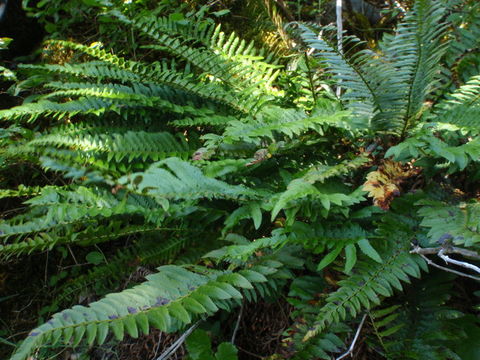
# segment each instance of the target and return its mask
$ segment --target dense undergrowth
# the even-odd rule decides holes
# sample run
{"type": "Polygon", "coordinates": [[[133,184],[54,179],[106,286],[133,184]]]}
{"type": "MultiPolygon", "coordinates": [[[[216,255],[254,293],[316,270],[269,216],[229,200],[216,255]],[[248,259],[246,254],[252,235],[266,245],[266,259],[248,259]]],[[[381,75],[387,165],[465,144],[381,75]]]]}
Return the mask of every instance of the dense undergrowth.
{"type": "MultiPolygon", "coordinates": [[[[274,39],[270,44],[246,41],[221,22],[230,12],[186,2],[113,2],[99,1],[82,2],[105,23],[99,28],[89,28],[99,39],[78,36],[84,43],[59,38],[71,25],[68,21],[47,28],[56,38],[47,40],[42,62],[19,64],[10,93],[24,97],[23,105],[0,111],[0,181],[3,218],[0,224],[0,257],[3,264],[45,283],[36,288],[41,297],[50,301],[38,309],[39,323],[24,337],[13,334],[11,318],[2,321],[1,343],[12,346],[11,360],[58,358],[65,351],[83,359],[105,358],[105,345],[154,333],[189,335],[185,347],[190,359],[237,359],[246,340],[236,338],[240,326],[249,326],[250,342],[263,343],[265,328],[275,333],[276,345],[253,355],[273,359],[338,359],[349,348],[356,332],[361,336],[353,348],[368,358],[403,359],[478,359],[480,355],[478,305],[480,222],[479,183],[480,117],[480,6],[474,1],[407,1],[393,31],[385,31],[382,42],[363,42],[345,33],[342,52],[337,47],[335,28],[319,28],[310,22],[289,22],[287,9],[266,0],[266,10],[255,18],[274,39]],[[254,320],[274,311],[261,328],[254,320]],[[34,259],[47,256],[44,270],[34,259]]],[[[50,22],[54,5],[36,13],[50,22]]],[[[8,293],[0,301],[10,305],[17,295],[8,293]]]]}

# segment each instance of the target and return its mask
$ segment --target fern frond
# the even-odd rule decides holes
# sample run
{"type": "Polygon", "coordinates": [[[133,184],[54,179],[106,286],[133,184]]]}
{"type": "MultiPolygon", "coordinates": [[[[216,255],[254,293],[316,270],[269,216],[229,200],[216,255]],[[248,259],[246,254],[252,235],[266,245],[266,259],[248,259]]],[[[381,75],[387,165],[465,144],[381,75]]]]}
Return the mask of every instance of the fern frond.
{"type": "Polygon", "coordinates": [[[331,124],[336,122],[340,122],[347,113],[337,112],[333,114],[324,113],[320,113],[310,116],[301,110],[287,109],[273,107],[266,107],[253,119],[250,118],[229,122],[223,134],[224,142],[229,143],[244,141],[260,145],[262,138],[275,139],[276,134],[283,135],[288,139],[307,131],[308,130],[313,130],[323,135],[323,129],[321,125],[325,123],[331,124]]]}
{"type": "Polygon", "coordinates": [[[412,119],[418,114],[427,96],[435,86],[438,79],[440,60],[446,49],[446,43],[441,43],[441,35],[445,33],[446,25],[442,20],[444,9],[441,3],[430,0],[415,1],[412,11],[408,13],[404,21],[398,26],[397,33],[393,40],[387,45],[386,54],[389,59],[397,62],[398,70],[398,77],[408,79],[405,83],[408,89],[405,99],[404,123],[401,135],[403,136],[411,124],[412,119]]]}
{"type": "Polygon", "coordinates": [[[175,72],[170,68],[166,69],[163,63],[144,64],[124,59],[116,56],[102,49],[89,47],[67,41],[55,40],[54,42],[60,46],[79,51],[115,66],[122,70],[130,71],[142,77],[143,81],[159,83],[193,94],[205,99],[224,104],[237,111],[248,113],[253,110],[258,106],[257,102],[249,98],[239,99],[228,92],[221,86],[215,83],[203,83],[193,80],[191,75],[186,75],[181,72],[175,72]]]}
{"type": "Polygon", "coordinates": [[[436,107],[436,117],[440,122],[452,124],[463,130],[466,130],[477,135],[480,127],[479,125],[480,111],[480,75],[473,77],[464,85],[451,94],[447,95],[447,99],[439,103],[436,107]]]}
{"type": "MultiPolygon", "coordinates": [[[[221,31],[220,25],[193,23],[187,20],[187,24],[181,24],[165,18],[143,16],[133,21],[133,25],[139,30],[155,40],[160,45],[156,48],[168,51],[175,55],[184,59],[205,73],[221,80],[232,86],[245,90],[253,87],[258,88],[264,88],[271,85],[278,74],[277,66],[265,62],[252,43],[248,44],[232,32],[229,37],[221,31]],[[199,42],[205,47],[192,47],[191,42],[199,42]]],[[[262,96],[260,91],[256,96],[262,96]]]]}
{"type": "Polygon", "coordinates": [[[171,200],[182,199],[219,198],[235,200],[250,199],[254,199],[259,197],[260,193],[240,185],[231,185],[221,181],[204,176],[200,169],[176,158],[169,158],[152,165],[144,173],[136,173],[123,177],[118,180],[120,184],[128,186],[131,190],[154,197],[158,199],[171,200]]]}
{"type": "Polygon", "coordinates": [[[331,324],[344,320],[349,312],[353,318],[361,312],[362,308],[370,308],[372,304],[380,304],[380,296],[388,297],[393,295],[394,289],[402,290],[401,281],[408,282],[410,276],[419,278],[421,269],[427,272],[427,266],[422,258],[408,253],[410,245],[408,240],[401,237],[406,236],[405,232],[395,235],[395,241],[390,238],[382,244],[382,248],[379,253],[383,262],[379,263],[368,261],[358,261],[353,271],[353,275],[339,282],[340,288],[328,296],[326,305],[321,308],[312,330],[308,331],[304,340],[308,340],[323,331],[331,324]]]}
{"type": "Polygon", "coordinates": [[[299,200],[305,197],[310,196],[320,201],[323,207],[328,211],[331,203],[338,205],[346,204],[351,200],[348,196],[339,191],[323,191],[318,187],[313,185],[318,182],[324,183],[327,179],[338,176],[347,174],[352,171],[366,164],[369,160],[365,155],[361,155],[353,160],[346,160],[336,165],[329,166],[325,165],[320,165],[314,166],[309,169],[300,177],[291,181],[288,185],[286,190],[275,199],[276,202],[272,211],[272,219],[278,214],[280,210],[290,207],[289,204],[299,200]]]}
{"type": "Polygon", "coordinates": [[[177,156],[185,159],[189,157],[192,151],[184,140],[174,136],[168,132],[160,132],[156,133],[140,131],[128,131],[124,133],[116,133],[114,128],[109,134],[102,134],[94,135],[78,133],[64,134],[60,131],[38,137],[26,144],[39,150],[44,147],[67,148],[76,151],[86,152],[97,156],[105,153],[107,161],[114,159],[119,162],[125,159],[130,163],[135,159],[149,160],[157,161],[170,156],[177,156]]]}
{"type": "MultiPolygon", "coordinates": [[[[74,244],[82,246],[89,246],[118,239],[124,237],[164,231],[167,228],[150,225],[138,225],[126,226],[116,220],[106,224],[93,224],[92,220],[89,225],[85,220],[78,223],[86,229],[81,230],[67,229],[47,229],[41,232],[37,230],[29,230],[27,233],[23,232],[18,234],[23,236],[23,238],[19,238],[14,242],[0,244],[0,258],[5,261],[14,256],[19,256],[41,251],[49,250],[58,245],[65,244],[74,244]]],[[[28,223],[23,226],[31,225],[28,223]]]]}
{"type": "Polygon", "coordinates": [[[171,265],[158,268],[158,273],[148,276],[145,283],[119,293],[106,295],[107,297],[88,306],[77,306],[54,315],[52,319],[32,331],[13,355],[11,360],[25,360],[37,347],[47,343],[55,345],[60,341],[71,342],[74,348],[85,338],[88,344],[104,342],[108,333],[112,332],[120,341],[126,333],[135,338],[141,333],[148,334],[151,326],[167,332],[174,331],[192,322],[192,318],[213,314],[220,308],[232,307],[226,301],[236,303],[243,296],[237,289],[253,289],[253,285],[267,280],[264,274],[271,274],[278,270],[264,266],[254,266],[249,269],[236,272],[211,270],[203,267],[185,268],[171,265]]]}
{"type": "MultiPolygon", "coordinates": [[[[361,53],[355,58],[350,59],[346,57],[334,46],[326,39],[322,35],[320,37],[306,26],[301,25],[302,37],[309,47],[319,51],[315,56],[321,56],[320,61],[328,70],[332,72],[335,80],[349,90],[343,97],[349,103],[353,113],[363,119],[368,124],[377,111],[384,111],[381,107],[381,102],[377,98],[379,95],[362,67],[367,60],[365,56],[361,53]]],[[[349,38],[349,40],[355,43],[357,39],[349,38]]],[[[388,70],[387,74],[392,72],[388,70]]]]}
{"type": "MultiPolygon", "coordinates": [[[[301,26],[303,39],[314,49],[320,51],[321,61],[333,75],[335,79],[347,89],[343,97],[355,115],[360,117],[360,125],[364,129],[372,126],[374,130],[398,134],[403,137],[422,107],[425,99],[436,83],[439,67],[439,62],[445,50],[445,44],[440,42],[441,34],[445,32],[446,25],[442,23],[443,9],[440,3],[429,0],[420,0],[415,2],[413,10],[408,13],[404,21],[399,25],[395,36],[386,36],[379,54],[366,50],[361,50],[349,55],[342,54],[323,37],[319,37],[305,26],[301,26]]],[[[347,38],[351,43],[344,47],[351,48],[350,52],[356,51],[357,39],[347,38]]]]}
{"type": "Polygon", "coordinates": [[[43,188],[39,186],[27,187],[29,186],[19,185],[17,189],[16,190],[10,189],[0,189],[0,199],[2,198],[13,197],[20,197],[35,196],[40,194],[43,188]]]}
{"type": "Polygon", "coordinates": [[[450,204],[437,201],[431,201],[425,200],[416,204],[423,206],[418,210],[419,215],[423,217],[421,225],[429,229],[428,233],[431,243],[450,241],[454,244],[467,247],[476,246],[480,241],[480,202],[472,200],[470,203],[450,204]]]}

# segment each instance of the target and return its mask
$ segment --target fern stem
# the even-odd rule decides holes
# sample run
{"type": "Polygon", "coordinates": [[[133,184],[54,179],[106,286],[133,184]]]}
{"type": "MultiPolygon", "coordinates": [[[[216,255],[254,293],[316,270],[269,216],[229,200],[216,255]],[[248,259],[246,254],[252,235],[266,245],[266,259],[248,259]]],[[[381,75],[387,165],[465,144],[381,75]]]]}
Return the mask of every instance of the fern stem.
{"type": "Polygon", "coordinates": [[[310,87],[310,90],[312,94],[313,99],[315,104],[317,103],[317,96],[314,85],[313,79],[313,75],[312,70],[310,66],[307,53],[305,51],[304,55],[307,69],[307,73],[310,87]]]}
{"type": "Polygon", "coordinates": [[[368,312],[368,314],[375,336],[376,336],[385,352],[385,354],[387,353],[387,349],[383,340],[383,338],[380,334],[379,330],[376,324],[375,320],[372,316],[370,312],[368,312]]]}

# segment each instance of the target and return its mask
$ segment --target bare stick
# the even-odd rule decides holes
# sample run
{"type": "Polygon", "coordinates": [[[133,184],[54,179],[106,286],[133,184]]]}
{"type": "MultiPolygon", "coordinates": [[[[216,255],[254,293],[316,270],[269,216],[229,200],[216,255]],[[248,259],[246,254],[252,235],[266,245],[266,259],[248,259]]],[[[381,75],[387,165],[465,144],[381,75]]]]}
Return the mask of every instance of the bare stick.
{"type": "MultiPolygon", "coordinates": [[[[336,0],[336,13],[337,35],[337,42],[338,50],[340,54],[343,54],[343,30],[342,9],[342,0],[336,0]]],[[[341,89],[340,85],[338,85],[336,91],[336,97],[340,97],[341,93],[341,89]]]]}
{"type": "Polygon", "coordinates": [[[347,352],[346,352],[336,359],[336,360],[340,360],[345,358],[353,353],[354,348],[359,336],[364,323],[366,318],[367,314],[364,314],[360,323],[358,327],[354,338],[347,352]]]}
{"type": "Polygon", "coordinates": [[[197,328],[200,323],[200,321],[198,321],[193,325],[181,336],[164,352],[155,360],[165,360],[169,358],[174,354],[183,343],[190,334],[197,328]]]}
{"type": "Polygon", "coordinates": [[[480,281],[480,278],[467,274],[448,268],[441,266],[435,263],[429,259],[429,258],[422,254],[419,254],[428,264],[439,269],[456,274],[457,275],[473,279],[473,280],[480,281]]]}
{"type": "Polygon", "coordinates": [[[234,330],[232,335],[231,342],[233,344],[234,344],[237,333],[239,328],[242,315],[243,311],[243,302],[242,302],[239,313],[234,330]]]}
{"type": "Polygon", "coordinates": [[[422,254],[426,255],[433,254],[438,254],[442,249],[444,254],[458,254],[466,257],[480,260],[480,256],[477,252],[461,248],[455,247],[443,247],[427,248],[423,248],[416,246],[409,252],[411,253],[422,254]]]}
{"type": "Polygon", "coordinates": [[[452,259],[446,255],[445,254],[445,249],[441,249],[438,253],[437,255],[441,258],[447,263],[449,263],[466,268],[474,271],[478,273],[480,273],[480,268],[472,264],[452,259]]]}

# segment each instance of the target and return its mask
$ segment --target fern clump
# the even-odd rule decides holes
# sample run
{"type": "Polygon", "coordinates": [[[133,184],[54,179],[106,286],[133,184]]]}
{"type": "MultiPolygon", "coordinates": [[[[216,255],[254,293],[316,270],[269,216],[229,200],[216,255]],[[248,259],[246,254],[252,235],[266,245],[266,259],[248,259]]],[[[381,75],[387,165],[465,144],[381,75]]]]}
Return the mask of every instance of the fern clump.
{"type": "Polygon", "coordinates": [[[285,333],[277,337],[284,345],[273,356],[296,359],[346,357],[361,333],[367,335],[368,349],[390,359],[417,358],[427,351],[430,359],[461,358],[460,343],[479,331],[474,315],[472,284],[463,287],[468,306],[447,295],[456,281],[477,281],[480,219],[477,182],[479,173],[478,74],[453,89],[442,76],[455,56],[455,29],[450,25],[449,8],[443,1],[417,0],[393,32],[373,49],[352,37],[344,37],[343,52],[332,41],[328,27],[320,35],[305,24],[300,24],[295,35],[311,50],[298,54],[307,70],[302,80],[287,59],[256,47],[233,32],[227,32],[202,12],[168,16],[141,13],[137,17],[106,1],[103,7],[143,45],[133,57],[121,56],[98,43],[86,45],[64,40],[49,40],[48,45],[70,51],[71,61],[64,64],[40,63],[19,65],[17,91],[32,94],[23,104],[0,111],[0,121],[7,125],[0,133],[0,198],[22,205],[0,219],[0,262],[24,262],[28,255],[49,252],[79,253],[96,266],[84,270],[73,264],[72,279],[58,281],[40,324],[22,340],[18,340],[10,359],[49,358],[56,347],[71,347],[84,354],[109,341],[150,334],[152,327],[166,333],[185,332],[191,358],[236,358],[235,338],[243,312],[231,330],[222,323],[221,343],[215,354],[204,330],[230,312],[283,296],[289,304],[285,333]],[[43,185],[27,178],[12,188],[4,178],[19,168],[30,166],[52,182],[43,185]],[[337,99],[327,85],[317,86],[323,75],[342,88],[337,99]],[[439,327],[434,337],[411,335],[439,327]],[[148,274],[128,285],[134,273],[148,274]],[[298,84],[303,90],[291,92],[298,84]]]}

